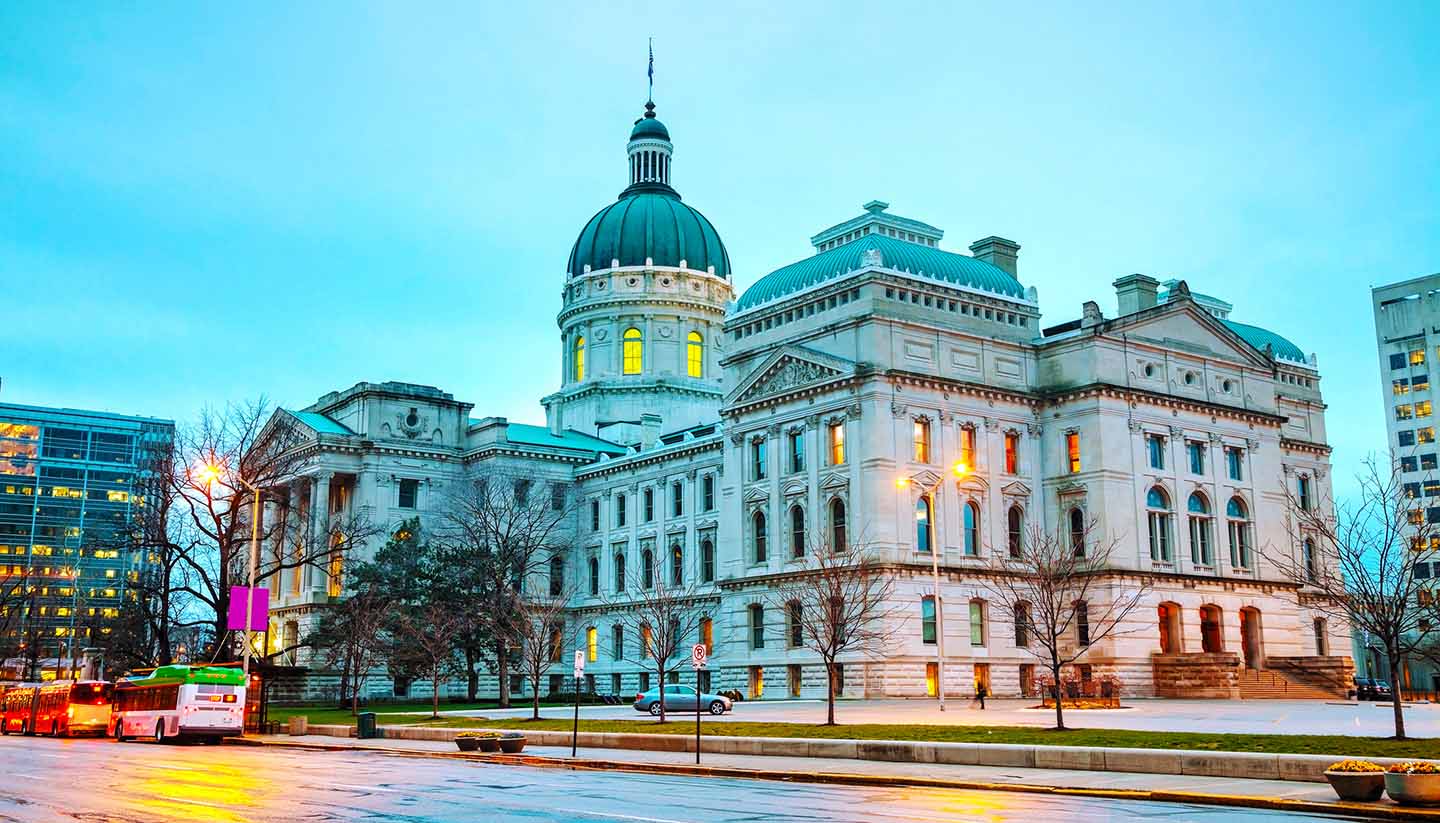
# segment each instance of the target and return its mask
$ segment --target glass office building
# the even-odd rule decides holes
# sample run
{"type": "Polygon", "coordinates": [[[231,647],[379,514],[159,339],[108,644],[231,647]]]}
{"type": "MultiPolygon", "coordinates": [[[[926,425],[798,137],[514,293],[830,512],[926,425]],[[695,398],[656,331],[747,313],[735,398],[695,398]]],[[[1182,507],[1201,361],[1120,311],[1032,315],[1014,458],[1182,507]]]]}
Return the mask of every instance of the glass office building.
{"type": "Polygon", "coordinates": [[[156,476],[151,467],[172,449],[175,429],[171,421],[95,412],[0,403],[0,599],[0,660],[9,675],[28,679],[61,675],[87,646],[103,646],[108,622],[117,616],[129,583],[137,577],[145,556],[128,548],[127,536],[156,476]]]}

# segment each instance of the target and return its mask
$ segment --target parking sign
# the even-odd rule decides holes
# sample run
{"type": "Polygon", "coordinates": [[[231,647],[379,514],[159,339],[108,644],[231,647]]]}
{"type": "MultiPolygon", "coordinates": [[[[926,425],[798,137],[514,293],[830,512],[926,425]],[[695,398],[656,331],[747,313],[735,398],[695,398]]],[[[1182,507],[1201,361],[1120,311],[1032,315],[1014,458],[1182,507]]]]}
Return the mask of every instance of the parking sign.
{"type": "Polygon", "coordinates": [[[574,678],[578,680],[583,676],[585,665],[585,654],[583,650],[577,650],[574,654],[574,678]]]}
{"type": "Polygon", "coordinates": [[[706,644],[693,644],[691,652],[691,660],[692,668],[697,670],[706,668],[708,651],[706,644]]]}

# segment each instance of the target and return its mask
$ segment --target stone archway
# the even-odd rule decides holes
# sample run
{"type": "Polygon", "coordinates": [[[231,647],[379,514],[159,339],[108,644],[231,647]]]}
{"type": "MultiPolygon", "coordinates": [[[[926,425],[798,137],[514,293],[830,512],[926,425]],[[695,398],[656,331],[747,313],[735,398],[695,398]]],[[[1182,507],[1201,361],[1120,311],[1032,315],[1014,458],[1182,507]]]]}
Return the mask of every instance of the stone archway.
{"type": "Polygon", "coordinates": [[[1201,638],[1202,652],[1212,654],[1224,653],[1223,628],[1223,611],[1216,605],[1205,605],[1200,608],[1201,626],[1201,638]]]}
{"type": "Polygon", "coordinates": [[[1240,610],[1240,628],[1242,651],[1242,662],[1245,668],[1255,670],[1264,668],[1263,634],[1260,611],[1252,607],[1245,607],[1240,610]]]}
{"type": "Polygon", "coordinates": [[[1171,602],[1162,602],[1157,609],[1157,620],[1161,653],[1169,655],[1183,653],[1184,649],[1182,630],[1181,609],[1178,604],[1171,602]]]}

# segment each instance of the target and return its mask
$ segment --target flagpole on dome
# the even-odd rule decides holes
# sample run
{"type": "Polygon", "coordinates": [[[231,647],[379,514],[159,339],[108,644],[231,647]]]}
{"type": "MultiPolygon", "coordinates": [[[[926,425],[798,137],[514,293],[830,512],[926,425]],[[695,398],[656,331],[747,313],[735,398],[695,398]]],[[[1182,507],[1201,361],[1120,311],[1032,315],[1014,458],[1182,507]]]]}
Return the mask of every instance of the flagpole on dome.
{"type": "Polygon", "coordinates": [[[648,87],[647,102],[653,103],[653,87],[654,65],[653,42],[653,37],[649,37],[649,59],[647,71],[648,87]]]}

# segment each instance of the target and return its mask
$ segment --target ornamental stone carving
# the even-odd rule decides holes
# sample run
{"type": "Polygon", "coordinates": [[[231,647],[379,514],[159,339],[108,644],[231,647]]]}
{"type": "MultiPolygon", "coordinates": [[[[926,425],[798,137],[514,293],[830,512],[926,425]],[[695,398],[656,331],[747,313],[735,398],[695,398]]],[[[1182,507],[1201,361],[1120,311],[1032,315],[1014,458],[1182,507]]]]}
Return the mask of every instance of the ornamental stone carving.
{"type": "Polygon", "coordinates": [[[902,404],[892,402],[891,407],[892,415],[896,418],[903,418],[907,416],[908,412],[906,406],[902,404]]]}
{"type": "Polygon", "coordinates": [[[983,424],[986,431],[993,433],[999,429],[999,421],[993,418],[987,417],[983,419],[983,424]]]}
{"type": "Polygon", "coordinates": [[[1132,418],[1128,420],[1128,427],[1131,432],[1140,432],[1142,429],[1142,423],[1138,420],[1132,418]]]}
{"type": "Polygon", "coordinates": [[[1027,431],[1030,436],[1035,437],[1040,437],[1043,433],[1043,425],[1039,423],[1027,423],[1027,431]]]}
{"type": "Polygon", "coordinates": [[[846,409],[846,416],[851,419],[859,419],[862,414],[862,406],[857,403],[850,406],[846,409]]]}
{"type": "Polygon", "coordinates": [[[1174,438],[1184,438],[1184,429],[1177,426],[1172,426],[1170,429],[1170,435],[1174,438]]]}
{"type": "Polygon", "coordinates": [[[838,376],[840,372],[812,362],[785,357],[746,393],[747,398],[781,393],[804,385],[838,376]]]}

